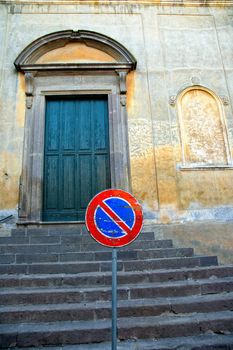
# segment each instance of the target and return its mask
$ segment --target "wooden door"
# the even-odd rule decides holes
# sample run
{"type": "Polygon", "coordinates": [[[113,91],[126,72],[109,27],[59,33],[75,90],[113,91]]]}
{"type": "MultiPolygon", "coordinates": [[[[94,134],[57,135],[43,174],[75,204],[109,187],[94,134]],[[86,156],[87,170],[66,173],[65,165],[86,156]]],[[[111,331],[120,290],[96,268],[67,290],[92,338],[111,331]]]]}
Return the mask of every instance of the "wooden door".
{"type": "Polygon", "coordinates": [[[92,197],[100,191],[110,187],[109,135],[108,122],[108,104],[106,96],[92,96],[64,97],[52,97],[47,99],[46,104],[45,141],[44,166],[43,205],[43,221],[80,221],[84,220],[86,207],[92,197]]]}

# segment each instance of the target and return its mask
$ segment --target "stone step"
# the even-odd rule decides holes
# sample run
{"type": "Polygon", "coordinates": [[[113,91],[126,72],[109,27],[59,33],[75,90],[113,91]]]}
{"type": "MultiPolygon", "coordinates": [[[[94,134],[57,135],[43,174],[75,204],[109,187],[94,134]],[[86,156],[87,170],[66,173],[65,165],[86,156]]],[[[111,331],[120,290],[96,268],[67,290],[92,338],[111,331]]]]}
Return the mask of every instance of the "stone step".
{"type": "MultiPolygon", "coordinates": [[[[107,251],[97,252],[67,253],[63,254],[55,253],[43,253],[19,254],[0,254],[0,264],[20,264],[25,263],[29,264],[34,263],[57,262],[66,262],[97,261],[104,261],[111,260],[112,254],[110,250],[107,251]]],[[[141,249],[126,251],[119,251],[118,256],[119,260],[142,260],[162,258],[179,257],[190,257],[194,255],[194,252],[192,248],[169,248],[163,249],[149,249],[145,251],[141,249]]]]}
{"type": "MultiPolygon", "coordinates": [[[[63,262],[58,263],[24,264],[4,264],[0,265],[0,274],[35,274],[72,273],[95,272],[101,272],[110,271],[112,266],[110,261],[96,261],[92,262],[75,262],[69,263],[63,262]]],[[[134,260],[125,260],[127,261],[118,260],[117,266],[119,271],[138,271],[160,269],[170,269],[188,267],[205,266],[209,266],[218,265],[217,257],[213,256],[196,256],[192,257],[177,257],[162,259],[134,260]]]]}
{"type": "MultiPolygon", "coordinates": [[[[59,254],[71,252],[85,252],[102,251],[106,251],[107,248],[97,243],[90,239],[90,243],[83,243],[78,241],[71,243],[45,243],[29,244],[29,242],[22,241],[21,243],[12,244],[10,243],[0,244],[0,254],[20,254],[43,253],[59,253],[59,254]]],[[[119,249],[119,251],[129,251],[133,249],[139,249],[143,250],[150,249],[164,249],[173,247],[172,240],[137,240],[128,246],[119,249]]],[[[109,249],[110,253],[111,251],[110,247],[109,249]]],[[[3,238],[8,238],[7,236],[3,238]]]]}
{"type": "MultiPolygon", "coordinates": [[[[0,325],[0,348],[16,346],[20,347],[48,345],[80,344],[89,343],[93,341],[98,342],[109,341],[111,336],[111,324],[110,320],[99,320],[98,322],[94,321],[73,321],[38,323],[30,323],[32,324],[23,323],[19,325],[12,324],[0,325]]],[[[152,338],[150,339],[184,336],[192,336],[206,333],[207,332],[233,332],[233,312],[229,311],[222,311],[211,313],[195,313],[188,316],[170,316],[166,317],[160,316],[121,318],[118,321],[118,338],[121,340],[140,338],[141,339],[152,338]]]]}
{"type": "MultiPolygon", "coordinates": [[[[94,273],[66,274],[49,274],[39,275],[35,274],[31,275],[4,275],[0,276],[0,284],[2,288],[13,287],[11,288],[20,287],[61,287],[74,286],[78,287],[93,286],[111,286],[111,272],[96,272],[94,273]]],[[[118,272],[118,284],[132,284],[138,283],[138,284],[154,282],[163,282],[196,279],[208,279],[206,278],[216,279],[219,277],[233,277],[233,265],[227,265],[223,266],[200,267],[177,269],[146,271],[134,272],[135,271],[127,272],[118,272]]]]}
{"type": "MultiPolygon", "coordinates": [[[[34,230],[30,231],[26,231],[24,235],[22,234],[17,235],[13,233],[11,236],[4,237],[0,237],[0,245],[11,244],[55,244],[59,243],[63,244],[84,243],[95,243],[95,241],[88,232],[81,234],[74,231],[73,233],[65,232],[64,233],[55,231],[51,233],[47,231],[41,230],[37,231],[34,230]]],[[[137,241],[155,240],[155,236],[154,232],[143,232],[137,237],[137,241]]]]}
{"type": "MultiPolygon", "coordinates": [[[[233,310],[233,292],[219,294],[175,297],[147,299],[125,300],[119,300],[118,305],[118,318],[123,317],[127,317],[158,316],[162,314],[166,316],[174,314],[182,314],[198,312],[214,312],[228,310],[233,310]]],[[[49,322],[64,321],[95,320],[111,318],[111,301],[104,301],[102,302],[96,302],[81,304],[75,304],[71,303],[67,304],[27,305],[2,306],[0,312],[0,324],[9,323],[26,323],[49,322]]]]}
{"type": "MultiPolygon", "coordinates": [[[[61,227],[57,225],[53,227],[33,228],[24,228],[26,229],[20,228],[12,229],[11,232],[11,237],[33,237],[52,236],[69,237],[73,237],[75,238],[81,236],[83,237],[86,236],[90,237],[90,233],[88,232],[86,227],[85,224],[81,225],[75,225],[77,226],[71,228],[67,228],[67,223],[65,226],[61,227]]],[[[156,235],[156,231],[157,230],[153,231],[146,229],[142,229],[142,230],[137,238],[137,239],[141,240],[142,239],[155,239],[156,235]]]]}
{"type": "Polygon", "coordinates": [[[49,226],[37,227],[18,227],[14,229],[12,229],[11,234],[13,236],[20,236],[39,235],[46,235],[51,234],[49,235],[75,234],[75,235],[80,234],[86,233],[87,231],[85,224],[72,225],[72,228],[69,224],[61,225],[55,225],[55,227],[50,225],[49,226]]]}
{"type": "MultiPolygon", "coordinates": [[[[13,237],[16,236],[34,236],[38,235],[39,236],[44,235],[59,236],[76,235],[74,236],[80,235],[89,234],[88,232],[85,224],[75,224],[77,225],[67,223],[62,225],[58,223],[59,224],[45,226],[38,228],[39,227],[24,228],[20,228],[12,229],[11,234],[13,237]]],[[[140,233],[150,232],[152,232],[151,231],[147,229],[147,230],[143,229],[140,233]]]]}
{"type": "MultiPolygon", "coordinates": [[[[149,299],[163,297],[175,297],[197,295],[201,295],[214,294],[233,291],[233,277],[225,277],[227,278],[210,279],[183,281],[176,281],[160,283],[145,283],[141,285],[133,284],[120,285],[118,288],[118,299],[121,300],[149,299]]],[[[111,287],[98,287],[94,286],[87,288],[68,287],[66,288],[20,288],[13,290],[9,288],[1,289],[0,294],[0,304],[3,305],[30,304],[36,305],[37,304],[82,303],[102,301],[106,301],[111,300],[111,287]]]]}
{"type": "MultiPolygon", "coordinates": [[[[203,335],[182,337],[171,338],[157,339],[150,339],[146,340],[138,339],[123,341],[118,341],[117,346],[117,350],[233,350],[233,334],[224,334],[224,335],[212,333],[203,335]]],[[[107,350],[111,349],[111,342],[101,342],[101,343],[74,345],[54,346],[50,346],[27,348],[14,348],[14,350],[107,350]]]]}
{"type": "MultiPolygon", "coordinates": [[[[160,248],[169,248],[173,247],[173,243],[172,240],[139,240],[137,239],[134,241],[129,245],[118,249],[121,250],[142,249],[147,250],[145,249],[160,248]]],[[[106,247],[105,247],[100,244],[99,244],[93,240],[93,243],[83,244],[81,244],[80,249],[82,251],[97,251],[95,250],[101,251],[106,250],[106,247]]],[[[65,249],[70,249],[71,246],[72,248],[72,244],[67,244],[65,249]]],[[[60,246],[63,248],[63,245],[60,246]]]]}

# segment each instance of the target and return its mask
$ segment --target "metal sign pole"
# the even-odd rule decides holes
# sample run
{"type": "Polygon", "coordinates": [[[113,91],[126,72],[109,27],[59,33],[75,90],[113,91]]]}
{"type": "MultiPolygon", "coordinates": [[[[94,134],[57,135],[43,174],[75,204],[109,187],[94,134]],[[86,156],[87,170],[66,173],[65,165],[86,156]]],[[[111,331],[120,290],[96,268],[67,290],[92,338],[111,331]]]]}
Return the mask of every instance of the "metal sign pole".
{"type": "Polygon", "coordinates": [[[112,350],[117,350],[117,250],[118,249],[114,248],[112,250],[112,350]]]}

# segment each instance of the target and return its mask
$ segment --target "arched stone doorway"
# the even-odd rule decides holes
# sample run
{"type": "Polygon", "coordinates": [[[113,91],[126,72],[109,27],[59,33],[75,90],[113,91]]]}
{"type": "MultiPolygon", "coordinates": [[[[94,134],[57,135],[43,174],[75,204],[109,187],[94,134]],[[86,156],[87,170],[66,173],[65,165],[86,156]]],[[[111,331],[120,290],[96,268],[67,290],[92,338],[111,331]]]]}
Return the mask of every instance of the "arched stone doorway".
{"type": "Polygon", "coordinates": [[[50,34],[36,40],[23,50],[15,61],[15,68],[25,75],[26,114],[25,125],[23,168],[21,179],[20,194],[19,222],[38,223],[45,221],[82,221],[88,200],[98,191],[110,187],[116,187],[124,189],[130,189],[127,121],[126,110],[126,77],[128,72],[136,68],[136,61],[126,48],[114,40],[101,34],[88,31],[73,31],[69,30],[50,34]]]}

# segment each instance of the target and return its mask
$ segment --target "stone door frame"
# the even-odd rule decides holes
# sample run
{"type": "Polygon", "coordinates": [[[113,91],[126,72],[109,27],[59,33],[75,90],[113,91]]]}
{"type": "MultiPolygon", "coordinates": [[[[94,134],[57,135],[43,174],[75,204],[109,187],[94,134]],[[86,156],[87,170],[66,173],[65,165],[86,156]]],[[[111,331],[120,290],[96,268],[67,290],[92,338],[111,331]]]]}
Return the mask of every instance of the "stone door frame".
{"type": "Polygon", "coordinates": [[[37,40],[26,48],[18,57],[15,62],[16,69],[24,73],[26,86],[25,94],[26,102],[25,129],[23,155],[23,163],[20,184],[19,216],[18,223],[38,224],[42,223],[42,205],[44,153],[45,108],[47,96],[81,95],[96,94],[108,96],[109,122],[110,157],[111,184],[112,188],[119,188],[130,191],[130,173],[126,103],[126,76],[129,71],[136,68],[136,62],[132,55],[118,43],[109,38],[96,33],[84,31],[75,32],[71,31],[66,31],[51,34],[46,36],[48,44],[43,44],[47,41],[43,37],[37,40]],[[107,63],[81,64],[37,64],[33,61],[50,48],[64,46],[64,32],[66,37],[65,42],[76,40],[84,41],[82,34],[90,39],[89,44],[111,54],[118,62],[111,64],[107,63]],[[110,44],[105,42],[110,39],[110,44]]]}

